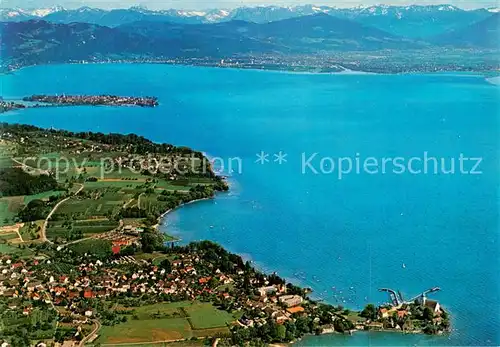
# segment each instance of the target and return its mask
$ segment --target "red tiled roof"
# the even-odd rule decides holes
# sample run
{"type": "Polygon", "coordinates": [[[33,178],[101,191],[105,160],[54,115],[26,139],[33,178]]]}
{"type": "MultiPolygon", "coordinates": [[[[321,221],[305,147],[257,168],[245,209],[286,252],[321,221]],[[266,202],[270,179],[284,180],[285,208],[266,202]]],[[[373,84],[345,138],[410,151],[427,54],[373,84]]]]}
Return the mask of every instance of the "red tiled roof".
{"type": "Polygon", "coordinates": [[[287,311],[292,314],[295,313],[303,312],[305,310],[304,308],[300,306],[295,306],[297,307],[288,308],[287,311]]]}
{"type": "Polygon", "coordinates": [[[94,293],[91,291],[93,290],[87,289],[84,292],[84,298],[90,298],[94,297],[94,293]]]}
{"type": "Polygon", "coordinates": [[[200,278],[199,281],[200,284],[204,284],[209,282],[211,279],[211,277],[203,277],[205,278],[200,278]]]}
{"type": "Polygon", "coordinates": [[[399,318],[403,318],[404,317],[409,313],[405,310],[400,310],[402,311],[398,311],[397,314],[399,318]]]}

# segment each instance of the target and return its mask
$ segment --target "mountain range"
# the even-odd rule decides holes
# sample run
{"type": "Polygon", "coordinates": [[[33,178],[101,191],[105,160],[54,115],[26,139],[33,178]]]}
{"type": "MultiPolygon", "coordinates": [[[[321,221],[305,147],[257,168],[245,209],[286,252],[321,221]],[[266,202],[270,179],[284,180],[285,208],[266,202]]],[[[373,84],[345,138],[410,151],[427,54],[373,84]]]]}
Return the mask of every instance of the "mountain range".
{"type": "Polygon", "coordinates": [[[433,44],[457,47],[478,47],[494,49],[499,47],[500,43],[500,13],[497,12],[484,20],[472,24],[464,28],[460,28],[434,37],[430,40],[433,44]]]}
{"type": "Polygon", "coordinates": [[[69,10],[59,7],[27,10],[19,9],[0,9],[0,21],[23,21],[31,19],[42,19],[49,22],[69,24],[75,22],[81,22],[111,27],[115,27],[139,21],[180,23],[181,24],[197,24],[218,23],[238,20],[256,23],[265,23],[318,14],[325,14],[338,18],[347,19],[388,32],[394,35],[415,38],[424,38],[442,34],[448,31],[458,29],[487,18],[498,9],[481,9],[467,11],[451,5],[405,6],[388,6],[384,5],[349,8],[340,8],[325,6],[304,5],[292,7],[268,6],[236,8],[232,10],[220,9],[201,11],[171,10],[152,11],[142,7],[134,7],[127,9],[120,9],[106,10],[96,8],[84,7],[69,10]]]}
{"type": "MultiPolygon", "coordinates": [[[[184,15],[185,21],[178,21],[179,16],[164,11],[160,14],[139,8],[107,11],[88,8],[78,12],[79,16],[65,24],[46,20],[50,16],[66,16],[68,11],[57,8],[41,10],[29,13],[25,11],[23,15],[43,14],[42,19],[0,22],[0,30],[2,67],[11,67],[45,63],[76,61],[100,61],[108,59],[118,60],[211,59],[216,61],[233,57],[282,57],[307,56],[319,59],[343,52],[356,52],[362,57],[367,51],[380,52],[385,55],[395,52],[416,52],[411,54],[416,56],[424,54],[432,58],[435,53],[428,53],[437,48],[449,52],[455,49],[474,49],[494,52],[500,48],[499,43],[500,13],[487,11],[465,11],[447,5],[442,9],[431,6],[424,7],[408,6],[407,11],[426,13],[440,12],[462,16],[473,13],[487,13],[486,17],[459,26],[446,20],[448,30],[441,28],[437,34],[422,38],[399,34],[355,20],[363,13],[369,18],[397,15],[398,7],[380,7],[360,8],[356,18],[350,18],[331,15],[325,7],[313,14],[258,23],[247,20],[237,19],[200,24],[193,20],[203,13],[184,15]],[[97,12],[101,13],[109,25],[91,23],[97,12]],[[143,17],[136,18],[131,13],[142,13],[143,17]],[[88,18],[84,18],[82,13],[88,13],[88,18]],[[178,19],[166,20],[167,16],[178,19]]],[[[491,66],[497,66],[498,58],[492,60],[491,66]]],[[[241,13],[239,8],[234,14],[241,13]]],[[[412,63],[410,58],[405,64],[412,63]]],[[[414,28],[420,27],[413,23],[414,28]]],[[[374,57],[379,55],[367,54],[374,57]]]]}
{"type": "Polygon", "coordinates": [[[354,52],[391,50],[395,51],[416,50],[437,47],[498,48],[498,41],[500,13],[491,14],[488,18],[455,31],[433,37],[426,41],[404,38],[351,20],[334,17],[324,13],[258,24],[239,20],[210,24],[187,24],[156,21],[141,21],[122,25],[114,28],[87,23],[60,24],[39,20],[0,23],[1,51],[2,61],[19,65],[80,60],[99,60],[113,58],[221,58],[236,56],[287,55],[299,55],[320,56],[335,52],[354,52]]]}
{"type": "Polygon", "coordinates": [[[16,61],[23,65],[45,62],[59,62],[71,60],[97,60],[107,57],[164,57],[168,58],[187,57],[211,57],[220,58],[237,55],[285,54],[318,54],[331,51],[393,49],[400,48],[420,48],[420,43],[398,37],[380,30],[364,26],[355,22],[330,16],[326,14],[313,15],[260,24],[241,21],[234,21],[210,24],[186,24],[152,21],[140,21],[113,28],[87,23],[58,24],[40,20],[0,23],[1,47],[2,59],[16,61]]]}

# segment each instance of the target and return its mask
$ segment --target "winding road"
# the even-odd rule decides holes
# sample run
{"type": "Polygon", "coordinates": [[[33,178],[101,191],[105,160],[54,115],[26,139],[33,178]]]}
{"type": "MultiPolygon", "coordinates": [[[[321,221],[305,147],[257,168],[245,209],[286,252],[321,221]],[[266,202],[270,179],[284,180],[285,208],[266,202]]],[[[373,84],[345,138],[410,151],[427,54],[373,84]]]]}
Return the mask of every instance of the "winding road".
{"type": "Polygon", "coordinates": [[[87,341],[88,341],[98,332],[101,327],[101,323],[97,320],[93,320],[93,321],[96,325],[95,329],[81,340],[78,346],[81,347],[83,347],[87,341]]]}
{"type": "Polygon", "coordinates": [[[54,213],[59,207],[62,204],[68,200],[72,197],[77,195],[83,190],[84,186],[83,184],[80,184],[80,188],[73,194],[57,203],[54,207],[50,212],[44,222],[41,229],[40,234],[41,240],[44,242],[48,242],[52,244],[53,242],[47,239],[46,234],[46,230],[50,219],[54,213]]]}

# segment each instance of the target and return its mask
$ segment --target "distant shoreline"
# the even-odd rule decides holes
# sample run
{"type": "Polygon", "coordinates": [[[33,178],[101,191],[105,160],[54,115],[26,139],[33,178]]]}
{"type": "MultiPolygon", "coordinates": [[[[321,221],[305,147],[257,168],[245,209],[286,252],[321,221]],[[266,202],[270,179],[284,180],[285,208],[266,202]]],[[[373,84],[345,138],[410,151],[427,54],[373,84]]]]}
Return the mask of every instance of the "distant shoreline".
{"type": "MultiPolygon", "coordinates": [[[[0,75],[8,75],[29,68],[41,66],[72,65],[104,65],[109,64],[118,65],[122,64],[131,65],[135,64],[140,65],[163,65],[200,67],[237,70],[244,70],[261,71],[282,73],[299,74],[323,75],[336,74],[378,74],[380,73],[358,70],[351,70],[339,65],[341,67],[335,71],[328,71],[329,69],[317,67],[313,67],[302,69],[293,69],[293,67],[289,65],[282,68],[261,68],[250,66],[236,66],[230,65],[222,66],[216,63],[198,64],[183,63],[179,62],[155,61],[142,61],[125,60],[121,61],[83,62],[68,62],[46,63],[26,65],[10,69],[6,69],[0,70],[0,75]]],[[[398,73],[390,73],[394,75],[398,73]]]]}
{"type": "Polygon", "coordinates": [[[120,61],[104,61],[82,62],[63,62],[34,64],[21,66],[9,69],[5,68],[0,71],[0,75],[8,75],[24,69],[41,66],[70,65],[118,65],[122,64],[131,65],[163,65],[212,68],[223,69],[239,70],[262,71],[288,74],[321,75],[402,75],[425,74],[456,73],[466,73],[478,74],[485,76],[494,72],[498,72],[498,70],[480,70],[468,69],[464,70],[450,69],[409,71],[380,71],[356,70],[342,66],[340,63],[333,67],[326,68],[324,67],[316,67],[312,66],[295,69],[290,65],[283,65],[283,68],[275,68],[260,66],[230,65],[221,65],[218,63],[209,63],[203,64],[161,61],[145,61],[124,60],[120,61]]]}

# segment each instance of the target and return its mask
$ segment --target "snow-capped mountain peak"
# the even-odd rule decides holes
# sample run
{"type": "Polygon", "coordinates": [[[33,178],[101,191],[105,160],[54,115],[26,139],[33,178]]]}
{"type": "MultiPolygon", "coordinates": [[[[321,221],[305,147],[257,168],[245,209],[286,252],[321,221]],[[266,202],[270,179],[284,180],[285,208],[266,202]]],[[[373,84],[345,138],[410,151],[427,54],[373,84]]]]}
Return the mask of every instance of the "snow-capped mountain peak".
{"type": "Polygon", "coordinates": [[[451,5],[443,5],[445,6],[441,6],[437,9],[440,11],[459,11],[460,9],[455,6],[451,5]]]}
{"type": "MultiPolygon", "coordinates": [[[[259,23],[269,22],[298,17],[324,13],[333,16],[366,23],[384,30],[389,29],[383,24],[395,19],[399,22],[421,20],[425,22],[430,16],[433,21],[437,18],[447,19],[453,13],[457,13],[462,19],[464,10],[450,4],[394,6],[388,5],[374,5],[345,8],[307,4],[294,6],[272,6],[240,7],[235,9],[187,10],[170,9],[164,10],[152,10],[139,6],[119,10],[107,10],[85,6],[77,9],[67,10],[59,6],[51,8],[43,8],[26,10],[17,8],[5,9],[0,9],[0,20],[7,21],[21,21],[47,17],[47,20],[59,22],[89,22],[109,26],[115,26],[134,21],[138,18],[149,18],[153,16],[160,18],[165,16],[165,21],[178,21],[182,23],[214,23],[235,20],[240,20],[259,23]],[[118,16],[104,16],[109,12],[119,12],[118,16]],[[130,15],[124,17],[123,12],[128,10],[130,15]],[[62,12],[53,16],[53,12],[62,12]]],[[[476,19],[472,13],[478,11],[470,11],[471,21],[481,20],[480,13],[476,19]]],[[[489,8],[490,12],[500,12],[499,8],[489,8]]],[[[483,16],[486,9],[482,9],[483,16]]]]}
{"type": "Polygon", "coordinates": [[[217,10],[212,10],[207,12],[205,16],[204,16],[208,22],[218,22],[225,19],[229,17],[231,13],[231,11],[223,9],[215,9],[217,10]]]}
{"type": "Polygon", "coordinates": [[[52,13],[64,10],[64,8],[60,6],[56,6],[49,8],[28,9],[14,8],[4,8],[0,9],[0,17],[5,19],[16,20],[23,20],[35,18],[39,18],[44,17],[52,13]]]}
{"type": "Polygon", "coordinates": [[[35,17],[43,17],[55,12],[64,11],[65,9],[61,6],[53,6],[55,7],[45,8],[35,9],[29,10],[25,10],[25,13],[29,14],[35,17]]]}
{"type": "Polygon", "coordinates": [[[202,11],[190,11],[181,10],[177,11],[177,13],[179,16],[188,17],[202,17],[206,16],[206,12],[202,11]]]}

